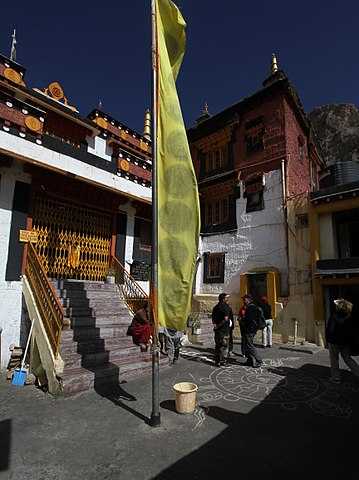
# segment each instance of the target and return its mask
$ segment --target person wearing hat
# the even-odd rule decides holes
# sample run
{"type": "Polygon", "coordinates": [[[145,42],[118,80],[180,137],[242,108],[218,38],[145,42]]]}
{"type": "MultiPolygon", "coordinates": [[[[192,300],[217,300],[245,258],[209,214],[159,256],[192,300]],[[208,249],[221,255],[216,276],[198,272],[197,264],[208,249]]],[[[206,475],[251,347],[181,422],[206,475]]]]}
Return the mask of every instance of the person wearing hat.
{"type": "Polygon", "coordinates": [[[254,303],[251,295],[246,294],[243,298],[245,306],[245,311],[244,316],[242,322],[244,346],[244,350],[247,360],[244,365],[251,366],[255,368],[259,368],[263,363],[263,362],[254,344],[254,338],[258,330],[258,327],[260,323],[260,319],[263,317],[263,313],[261,309],[254,303]]]}
{"type": "Polygon", "coordinates": [[[233,315],[231,307],[228,304],[229,295],[225,293],[221,293],[218,297],[218,302],[212,310],[212,322],[214,326],[215,354],[215,362],[216,366],[225,366],[227,362],[229,351],[231,323],[233,325],[233,315]]]}

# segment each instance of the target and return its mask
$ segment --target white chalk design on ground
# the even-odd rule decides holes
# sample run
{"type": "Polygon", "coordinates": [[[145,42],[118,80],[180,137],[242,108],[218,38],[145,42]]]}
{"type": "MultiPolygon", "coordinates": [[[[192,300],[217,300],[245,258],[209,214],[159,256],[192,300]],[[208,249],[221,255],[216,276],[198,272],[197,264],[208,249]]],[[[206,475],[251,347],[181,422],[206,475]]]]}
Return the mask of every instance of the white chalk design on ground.
{"type": "MultiPolygon", "coordinates": [[[[230,402],[247,401],[257,403],[277,405],[285,410],[292,411],[304,406],[309,407],[313,412],[325,416],[349,419],[352,414],[352,408],[348,400],[344,395],[346,391],[359,393],[359,387],[349,382],[345,382],[338,386],[331,385],[328,381],[311,375],[294,367],[293,363],[303,358],[299,357],[284,357],[275,359],[264,359],[264,367],[256,369],[237,364],[233,364],[224,368],[211,368],[211,372],[208,377],[195,379],[199,387],[198,400],[200,405],[205,405],[211,402],[222,400],[230,402]]],[[[187,351],[182,351],[182,357],[191,358],[207,363],[214,364],[212,357],[201,352],[187,351]]],[[[197,418],[196,429],[205,421],[197,418]]]]}

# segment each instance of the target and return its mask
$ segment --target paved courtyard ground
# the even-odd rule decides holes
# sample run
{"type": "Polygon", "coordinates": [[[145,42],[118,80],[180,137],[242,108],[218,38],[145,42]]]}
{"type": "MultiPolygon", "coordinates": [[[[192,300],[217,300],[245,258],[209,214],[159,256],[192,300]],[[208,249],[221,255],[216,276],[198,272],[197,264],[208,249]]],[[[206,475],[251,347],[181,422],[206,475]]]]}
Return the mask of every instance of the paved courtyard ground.
{"type": "Polygon", "coordinates": [[[328,383],[329,371],[326,351],[314,355],[274,348],[261,351],[265,360],[265,368],[253,369],[242,366],[243,359],[236,355],[231,366],[226,368],[214,368],[211,349],[187,348],[182,351],[182,358],[178,364],[161,372],[161,404],[162,426],[155,429],[150,427],[147,422],[151,409],[151,376],[122,383],[114,396],[92,392],[68,399],[51,397],[31,386],[20,388],[9,385],[3,379],[0,384],[0,480],[15,480],[115,479],[122,480],[177,480],[231,478],[254,480],[261,478],[298,478],[351,479],[358,478],[359,385],[347,371],[343,370],[343,383],[337,387],[328,383]],[[176,381],[194,381],[199,386],[198,405],[193,415],[180,415],[175,412],[172,386],[176,381]]]}

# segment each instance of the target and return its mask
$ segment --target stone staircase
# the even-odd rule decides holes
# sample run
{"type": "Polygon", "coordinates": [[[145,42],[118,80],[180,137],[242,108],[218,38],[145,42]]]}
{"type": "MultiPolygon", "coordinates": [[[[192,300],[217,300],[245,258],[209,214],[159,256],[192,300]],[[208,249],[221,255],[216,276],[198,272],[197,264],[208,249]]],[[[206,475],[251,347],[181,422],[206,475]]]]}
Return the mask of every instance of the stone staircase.
{"type": "Polygon", "coordinates": [[[67,396],[91,389],[94,389],[105,396],[109,394],[114,395],[121,390],[120,382],[129,378],[151,372],[151,356],[149,352],[141,353],[139,347],[133,345],[131,337],[126,336],[128,326],[131,322],[132,317],[115,284],[106,284],[102,282],[97,282],[70,280],[57,280],[52,282],[64,307],[65,314],[70,320],[70,328],[63,330],[61,342],[61,356],[65,363],[62,379],[64,394],[67,396]]]}

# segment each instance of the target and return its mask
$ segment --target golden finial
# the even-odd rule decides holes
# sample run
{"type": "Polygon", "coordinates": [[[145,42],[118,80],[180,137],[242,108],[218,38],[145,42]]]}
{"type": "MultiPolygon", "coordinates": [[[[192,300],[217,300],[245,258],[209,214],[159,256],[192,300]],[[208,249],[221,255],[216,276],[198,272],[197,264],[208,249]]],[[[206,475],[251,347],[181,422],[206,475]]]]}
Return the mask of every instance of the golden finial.
{"type": "Polygon", "coordinates": [[[208,105],[207,101],[205,101],[202,113],[204,115],[209,115],[208,105]]]}
{"type": "Polygon", "coordinates": [[[149,109],[148,108],[145,112],[144,125],[144,131],[143,135],[146,139],[151,140],[151,113],[149,109]]]}
{"type": "Polygon", "coordinates": [[[271,74],[274,74],[279,70],[277,61],[276,54],[274,53],[272,53],[271,66],[271,74]]]}

